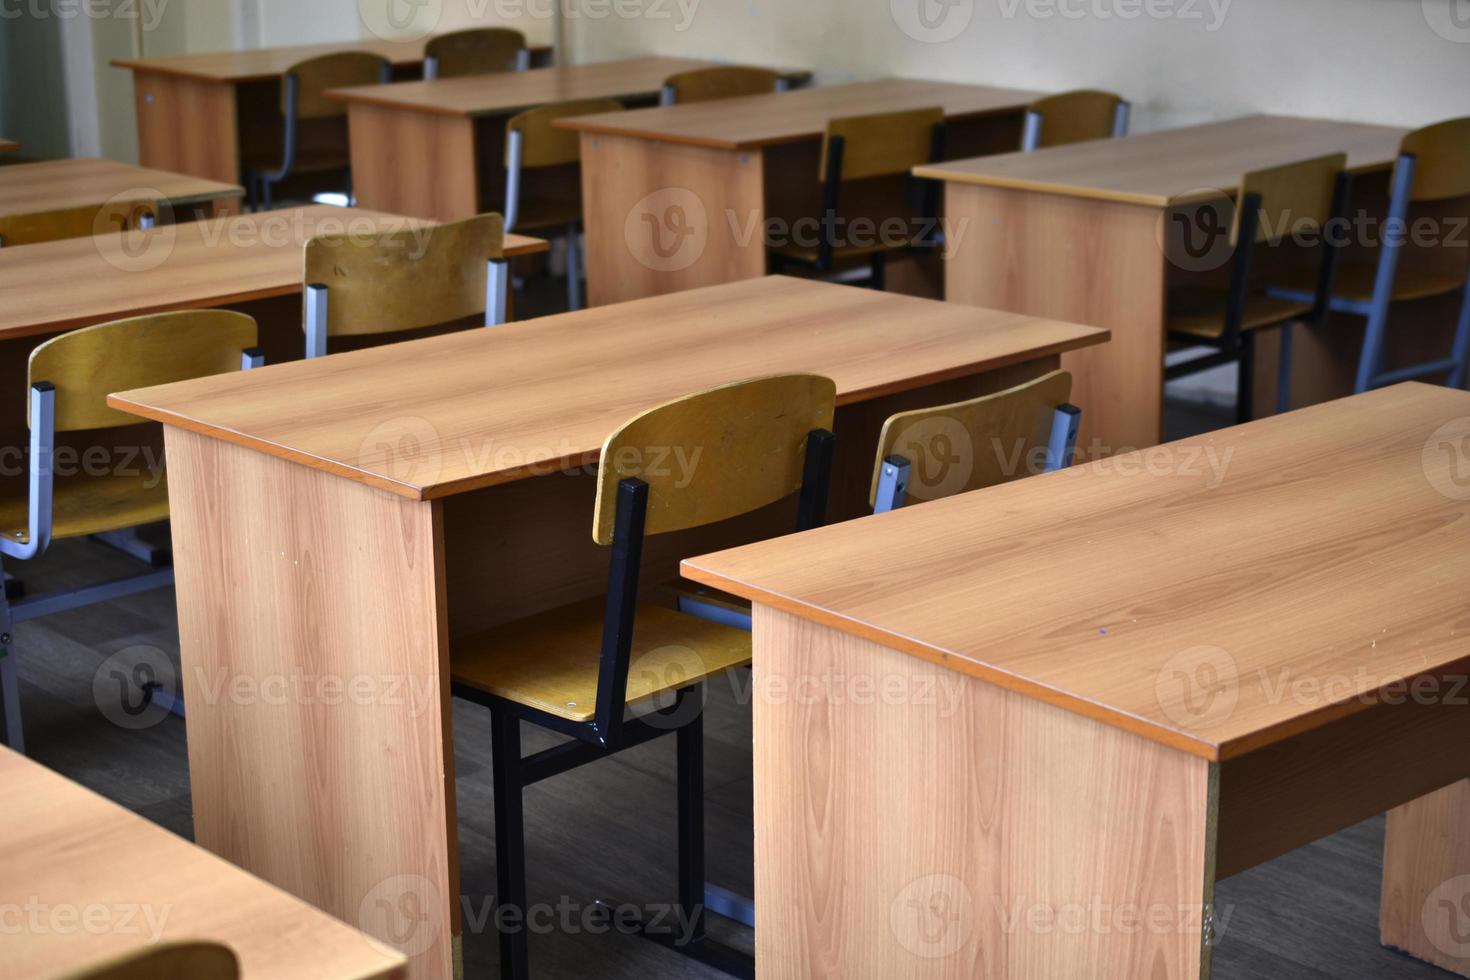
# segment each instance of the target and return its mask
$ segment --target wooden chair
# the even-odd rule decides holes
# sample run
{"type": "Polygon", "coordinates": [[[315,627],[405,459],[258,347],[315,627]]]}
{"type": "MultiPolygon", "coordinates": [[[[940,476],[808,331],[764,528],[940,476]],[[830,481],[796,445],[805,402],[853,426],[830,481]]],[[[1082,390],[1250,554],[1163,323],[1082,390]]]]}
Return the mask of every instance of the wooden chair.
{"type": "MultiPolygon", "coordinates": [[[[1366,318],[1366,327],[1355,386],[1356,393],[1429,375],[1444,374],[1449,387],[1464,387],[1470,378],[1470,263],[1463,262],[1450,271],[1403,266],[1401,262],[1406,230],[1413,226],[1415,205],[1455,201],[1455,215],[1442,214],[1434,220],[1446,231],[1470,215],[1470,116],[1440,123],[1411,132],[1403,139],[1392,177],[1388,215],[1376,261],[1344,259],[1336,273],[1330,310],[1366,318]],[[1449,356],[1387,371],[1384,367],[1384,350],[1392,305],[1456,293],[1464,294],[1449,356]]],[[[1300,300],[1310,293],[1309,283],[1278,291],[1280,297],[1300,300]]]]}
{"type": "Polygon", "coordinates": [[[503,218],[497,214],[486,214],[454,223],[414,226],[376,235],[369,242],[350,236],[324,235],[307,242],[304,261],[305,300],[303,308],[307,358],[325,356],[330,337],[388,334],[429,327],[483,314],[485,327],[505,323],[507,311],[508,264],[503,255],[503,218]]]}
{"type": "Polygon", "coordinates": [[[1075,90],[1039,99],[1027,107],[1021,150],[1028,152],[1042,148],[1098,139],[1123,137],[1127,135],[1131,110],[1131,105],[1116,94],[1098,90],[1075,90]]]}
{"type": "Polygon", "coordinates": [[[58,980],[239,980],[240,964],[234,952],[223,944],[207,942],[189,942],[160,945],[126,954],[106,963],[73,972],[58,980]]]}
{"type": "Polygon", "coordinates": [[[1291,324],[1296,321],[1320,322],[1326,311],[1340,250],[1326,243],[1317,248],[1312,274],[1317,283],[1313,297],[1282,298],[1253,266],[1263,247],[1313,249],[1299,241],[1310,233],[1315,240],[1331,219],[1342,214],[1345,198],[1345,154],[1338,153],[1248,173],[1241,180],[1230,231],[1229,281],[1225,288],[1197,285],[1171,288],[1166,297],[1166,331],[1175,345],[1211,347],[1213,352],[1165,367],[1166,382],[1232,362],[1239,365],[1236,414],[1238,422],[1248,422],[1253,414],[1254,382],[1254,336],[1263,329],[1283,329],[1278,396],[1280,410],[1285,411],[1290,399],[1291,324]]]}
{"type": "MultiPolygon", "coordinates": [[[[134,460],[103,473],[87,465],[65,473],[54,472],[56,433],[102,430],[139,424],[137,418],[106,406],[107,394],[259,366],[264,359],[256,347],[257,329],[254,319],[231,311],[208,310],[158,314],[83,328],[52,339],[34,349],[29,361],[29,471],[25,489],[0,484],[0,556],[25,561],[44,555],[52,541],[134,528],[168,518],[166,475],[134,460]]],[[[10,748],[23,752],[13,625],[36,618],[173,584],[172,568],[164,568],[63,593],[35,595],[12,601],[0,594],[0,731],[10,748]]]]}
{"type": "Polygon", "coordinates": [[[736,97],[769,94],[785,91],[786,84],[779,74],[766,69],[736,66],[713,66],[674,74],[666,79],[662,88],[660,101],[663,106],[710,101],[736,97]]]}
{"type": "Polygon", "coordinates": [[[387,59],[367,52],[340,52],[306,60],[290,67],[283,76],[281,90],[282,140],[280,159],[247,158],[247,182],[252,206],[267,209],[272,207],[272,188],[292,175],[329,173],[340,171],[348,173],[347,188],[350,197],[350,158],[345,145],[303,147],[300,142],[302,123],[346,118],[347,104],[327,98],[325,94],[330,89],[386,83],[391,80],[391,65],[387,59]]]}
{"type": "Polygon", "coordinates": [[[869,284],[876,289],[884,289],[887,255],[935,245],[918,230],[930,219],[937,219],[939,183],[922,182],[923,204],[903,243],[888,242],[879,235],[862,242],[844,242],[838,231],[845,191],[855,182],[899,176],[907,177],[913,167],[942,160],[945,128],[943,108],[935,107],[897,112],[831,119],[824,136],[818,177],[823,189],[823,203],[816,242],[797,241],[793,224],[793,240],[776,244],[770,251],[771,273],[779,273],[791,265],[808,268],[823,276],[866,263],[869,270],[869,284]]]}
{"type": "Polygon", "coordinates": [[[880,436],[869,501],[877,514],[900,508],[910,499],[927,501],[1009,482],[1039,472],[1052,472],[1071,466],[1082,411],[1069,403],[1073,379],[1069,372],[1057,371],[1007,390],[962,402],[895,414],[886,421],[880,436]]]}
{"type": "Polygon", "coordinates": [[[580,165],[580,137],[576,131],[553,128],[553,122],[560,118],[622,111],[622,103],[609,99],[589,99],[550,104],[515,115],[507,121],[505,215],[507,232],[545,232],[564,229],[566,236],[568,309],[582,309],[580,237],[583,216],[580,181],[568,181],[567,169],[580,165]]]}
{"type": "Polygon", "coordinates": [[[152,227],[158,222],[158,204],[151,200],[128,201],[109,201],[101,206],[89,205],[37,213],[0,216],[0,247],[42,243],[152,227]]]}
{"type": "Polygon", "coordinates": [[[509,28],[477,28],[442,34],[429,39],[425,46],[424,79],[429,80],[526,70],[530,67],[531,53],[523,33],[509,28]]]}
{"type": "MultiPolygon", "coordinates": [[[[522,787],[677,731],[679,822],[678,901],[693,926],[694,943],[680,951],[717,962],[722,952],[704,941],[702,686],[706,679],[750,661],[750,634],[638,601],[643,538],[703,526],[748,513],[799,493],[799,525],[809,527],[822,523],[830,469],[835,383],[812,375],[788,375],[741,382],[690,395],[641,414],[610,435],[603,446],[592,531],[596,543],[611,547],[607,597],[548,611],[462,640],[451,649],[453,692],[489,708],[492,716],[498,894],[501,905],[524,910],[526,901],[522,787]],[[520,748],[520,722],[527,721],[570,737],[565,743],[522,759],[520,748]],[[668,458],[694,461],[690,467],[665,465],[668,458]]],[[[524,978],[528,972],[526,935],[523,929],[501,934],[501,978],[524,978]]]]}

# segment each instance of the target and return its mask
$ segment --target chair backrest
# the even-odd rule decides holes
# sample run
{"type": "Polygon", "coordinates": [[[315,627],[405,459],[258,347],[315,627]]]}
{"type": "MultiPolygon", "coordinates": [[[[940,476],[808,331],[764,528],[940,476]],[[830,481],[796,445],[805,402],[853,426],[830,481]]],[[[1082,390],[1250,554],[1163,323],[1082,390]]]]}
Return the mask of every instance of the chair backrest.
{"type": "Polygon", "coordinates": [[[1005,483],[1047,469],[1068,465],[1070,459],[1048,460],[1059,409],[1068,408],[1073,379],[1069,372],[1056,371],[1016,387],[966,401],[894,414],[886,421],[880,436],[869,501],[879,507],[883,471],[890,457],[900,456],[911,465],[907,483],[908,495],[917,500],[930,500],[1005,483]]]}
{"type": "Polygon", "coordinates": [[[1123,101],[1117,94],[1099,90],[1075,90],[1041,98],[1028,106],[1028,112],[1041,116],[1039,136],[1033,148],[1057,146],[1090,140],[1108,138],[1115,135],[1119,108],[1123,101]]]}
{"type": "Polygon", "coordinates": [[[701,102],[736,97],[775,93],[780,87],[780,74],[766,69],[736,66],[716,66],[686,71],[672,75],[665,80],[664,88],[671,93],[673,102],[677,104],[701,102]]]}
{"type": "Polygon", "coordinates": [[[1253,238],[1254,243],[1276,243],[1295,233],[1320,229],[1333,215],[1334,197],[1338,178],[1346,166],[1346,153],[1336,153],[1249,172],[1242,177],[1231,237],[1232,247],[1240,243],[1242,229],[1250,219],[1243,204],[1253,195],[1259,197],[1260,205],[1253,238]]]}
{"type": "MultiPolygon", "coordinates": [[[[372,53],[348,51],[325,55],[303,61],[291,66],[285,74],[296,78],[296,99],[295,114],[297,119],[314,119],[346,116],[347,104],[326,97],[325,92],[331,89],[378,84],[387,81],[390,75],[390,64],[386,59],[372,53]]],[[[283,115],[290,115],[289,88],[282,84],[281,109],[283,115]]]]}
{"type": "Polygon", "coordinates": [[[85,327],[56,337],[34,349],[29,360],[29,384],[50,383],[55,389],[55,430],[59,432],[139,424],[137,417],[106,406],[108,394],[241,370],[243,353],[257,344],[257,322],[245,314],[223,310],[192,310],[151,315],[85,327]]]}
{"type": "Polygon", "coordinates": [[[239,980],[240,966],[234,951],[221,944],[206,942],[189,942],[160,945],[126,954],[110,961],[67,974],[62,980],[239,980]]]}
{"type": "Polygon", "coordinates": [[[442,79],[465,76],[513,71],[520,67],[522,52],[528,50],[525,35],[519,31],[507,28],[475,28],[438,35],[428,40],[425,47],[425,57],[434,59],[436,66],[436,77],[442,79]]]}
{"type": "Polygon", "coordinates": [[[524,168],[539,168],[577,163],[580,159],[580,135],[577,131],[552,127],[554,121],[563,118],[621,111],[625,107],[614,99],[587,99],[548,104],[517,114],[507,121],[507,166],[511,165],[509,134],[519,134],[521,153],[520,166],[524,168]]]}
{"type": "Polygon", "coordinates": [[[828,181],[834,138],[842,141],[840,177],[845,181],[908,173],[913,167],[933,162],[936,129],[944,123],[944,112],[941,106],[903,111],[830,119],[824,136],[818,180],[828,181]]]}
{"type": "Polygon", "coordinates": [[[645,534],[652,535],[701,526],[747,513],[785,498],[803,488],[808,440],[813,432],[831,430],[837,393],[833,380],[815,375],[797,374],[761,378],[725,385],[687,396],[638,415],[609,436],[603,446],[593,527],[594,541],[613,544],[620,482],[631,477],[648,484],[645,534]]]}
{"type": "Polygon", "coordinates": [[[1405,136],[1400,147],[1400,154],[1411,154],[1416,157],[1410,199],[1414,201],[1438,200],[1470,195],[1470,116],[1446,121],[1416,130],[1405,136]]]}
{"type": "MultiPolygon", "coordinates": [[[[488,262],[503,258],[503,216],[491,213],[441,225],[421,224],[371,236],[325,235],[310,239],[304,249],[304,282],[308,288],[325,287],[327,296],[326,331],[328,336],[362,335],[401,331],[439,325],[486,312],[488,262]]],[[[310,330],[311,305],[307,304],[303,326],[310,330]]]]}
{"type": "Polygon", "coordinates": [[[151,200],[127,201],[109,201],[102,205],[89,205],[37,213],[0,216],[0,246],[10,247],[126,231],[157,222],[158,204],[151,200]]]}

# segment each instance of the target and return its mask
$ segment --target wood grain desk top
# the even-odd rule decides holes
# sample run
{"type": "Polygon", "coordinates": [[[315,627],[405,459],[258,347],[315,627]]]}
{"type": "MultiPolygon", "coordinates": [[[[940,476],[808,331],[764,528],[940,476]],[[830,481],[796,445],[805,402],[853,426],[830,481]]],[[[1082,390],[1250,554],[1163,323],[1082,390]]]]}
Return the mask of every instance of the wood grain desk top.
{"type": "Polygon", "coordinates": [[[505,114],[553,102],[591,98],[650,97],[657,94],[670,74],[711,66],[712,62],[660,57],[641,57],[593,64],[543,68],[519,72],[348,88],[329,91],[328,96],[342,101],[452,116],[505,114]]]}
{"type": "Polygon", "coordinates": [[[177,206],[243,196],[244,190],[239,186],[102,159],[75,158],[14,165],[0,168],[0,215],[30,214],[53,210],[103,204],[113,200],[165,200],[177,206]]]}
{"type": "MultiPolygon", "coordinates": [[[[373,38],[322,44],[174,55],[136,59],[130,58],[115,59],[110,63],[116,67],[221,83],[235,83],[266,79],[282,75],[293,65],[313,57],[345,51],[367,51],[389,59],[396,67],[411,67],[423,61],[425,41],[391,41],[373,38]]],[[[520,25],[507,25],[524,31],[534,54],[543,54],[549,51],[549,27],[530,32],[520,25]]]]}
{"type": "Polygon", "coordinates": [[[1369,695],[1406,678],[1470,668],[1470,487],[1465,481],[1470,443],[1470,393],[1420,384],[1406,384],[1146,451],[685,562],[684,576],[949,667],[1213,760],[1226,760],[1367,707],[1369,695]]]}
{"type": "Polygon", "coordinates": [[[5,153],[14,152],[20,149],[20,143],[10,139],[0,138],[0,153],[5,153]]]}
{"type": "Polygon", "coordinates": [[[1010,153],[915,168],[916,175],[946,181],[1047,192],[1061,195],[1162,207],[1171,202],[1205,199],[1234,191],[1247,171],[1338,152],[1347,152],[1349,168],[1358,172],[1388,167],[1393,162],[1406,129],[1320,119],[1259,115],[1117,139],[1072,144],[1029,153],[1010,153]]]}
{"type": "Polygon", "coordinates": [[[734,150],[814,139],[822,135],[830,118],[941,105],[950,119],[1017,112],[1043,93],[981,86],[905,79],[881,80],[803,89],[781,93],[558,120],[556,126],[589,132],[734,150]]]}
{"type": "MultiPolygon", "coordinates": [[[[304,242],[317,234],[359,234],[403,228],[411,219],[364,210],[321,205],[164,226],[145,232],[67,240],[0,250],[0,293],[8,298],[0,307],[0,339],[40,335],[131,316],[177,309],[206,308],[301,292],[304,242]]],[[[512,256],[547,250],[547,241],[508,234],[505,251],[512,256]]]]}
{"type": "Polygon", "coordinates": [[[0,907],[10,910],[0,963],[0,980],[52,978],[144,948],[151,943],[209,939],[229,946],[239,956],[242,980],[363,980],[405,976],[403,956],[322,912],[7,748],[0,747],[0,797],[5,800],[7,828],[0,840],[0,907]]]}
{"type": "Polygon", "coordinates": [[[415,499],[436,498],[595,461],[608,434],[640,411],[706,387],[775,373],[812,371],[835,380],[840,405],[1103,342],[1107,331],[1042,319],[793,278],[767,277],[302,362],[271,366],[256,371],[112,395],[110,404],[125,411],[239,444],[415,499]],[[417,445],[412,461],[397,452],[401,438],[417,445]]]}

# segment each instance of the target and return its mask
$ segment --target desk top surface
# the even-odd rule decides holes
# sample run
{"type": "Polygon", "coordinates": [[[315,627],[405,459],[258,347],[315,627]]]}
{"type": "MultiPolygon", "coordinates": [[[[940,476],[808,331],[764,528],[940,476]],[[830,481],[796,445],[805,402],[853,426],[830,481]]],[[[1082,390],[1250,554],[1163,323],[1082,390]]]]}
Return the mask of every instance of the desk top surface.
{"type": "Polygon", "coordinates": [[[1384,168],[1393,162],[1406,129],[1349,122],[1281,116],[1258,115],[1116,139],[1078,143],[1027,153],[1009,153],[915,168],[917,175],[952,182],[1027,190],[1158,207],[1232,193],[1248,171],[1339,152],[1347,152],[1349,169],[1363,171],[1384,168]]]}
{"type": "Polygon", "coordinates": [[[835,380],[841,405],[1104,342],[1107,331],[1043,319],[794,278],[766,277],[537,319],[115,395],[108,400],[116,408],[291,460],[414,499],[436,498],[596,461],[607,436],[636,414],[691,392],[744,379],[788,372],[813,372],[835,380]]]}
{"type": "Polygon", "coordinates": [[[550,103],[577,99],[649,97],[657,94],[670,74],[711,66],[713,62],[663,57],[639,57],[591,64],[542,68],[525,71],[427,81],[404,82],[330,90],[327,96],[343,101],[452,116],[472,116],[502,114],[550,103]]]}
{"type": "MultiPolygon", "coordinates": [[[[431,227],[433,223],[370,211],[321,205],[159,226],[155,229],[0,249],[0,290],[10,301],[0,305],[0,339],[40,335],[111,320],[175,309],[203,308],[291,294],[302,290],[304,243],[317,234],[374,234],[410,226],[431,227]]],[[[549,248],[543,240],[507,234],[505,248],[507,255],[529,254],[549,248]]]]}
{"type": "Polygon", "coordinates": [[[5,799],[7,830],[0,840],[0,907],[17,910],[20,929],[6,931],[0,978],[55,977],[136,951],[153,941],[215,940],[232,948],[240,960],[242,980],[361,980],[404,976],[403,956],[320,911],[7,748],[0,747],[0,798],[5,799]],[[28,908],[39,917],[43,927],[24,929],[28,908]],[[58,924],[60,914],[73,915],[74,929],[58,924]]]}
{"type": "Polygon", "coordinates": [[[0,215],[12,216],[104,204],[114,200],[165,200],[177,206],[242,196],[245,191],[239,186],[102,159],[72,158],[0,167],[0,215]]]}
{"type": "Polygon", "coordinates": [[[1406,384],[1216,433],[786,538],[684,561],[683,575],[1211,759],[1229,759],[1367,707],[1374,691],[1392,698],[1396,682],[1426,674],[1461,674],[1470,666],[1470,393],[1420,384],[1406,384]]]}
{"type": "Polygon", "coordinates": [[[882,79],[873,81],[808,88],[779,93],[559,120],[554,125],[588,132],[727,149],[743,149],[820,138],[832,118],[941,106],[951,119],[1019,111],[1044,93],[974,85],[906,79],[882,79]]]}
{"type": "MultiPolygon", "coordinates": [[[[265,79],[282,75],[295,64],[313,57],[347,51],[365,51],[380,55],[399,67],[410,67],[424,61],[425,40],[395,41],[372,38],[331,43],[218,52],[207,52],[153,57],[113,59],[111,65],[118,67],[210,81],[232,83],[265,79]]],[[[549,51],[549,27],[528,30],[520,24],[500,25],[523,31],[533,52],[539,54],[549,51]]]]}

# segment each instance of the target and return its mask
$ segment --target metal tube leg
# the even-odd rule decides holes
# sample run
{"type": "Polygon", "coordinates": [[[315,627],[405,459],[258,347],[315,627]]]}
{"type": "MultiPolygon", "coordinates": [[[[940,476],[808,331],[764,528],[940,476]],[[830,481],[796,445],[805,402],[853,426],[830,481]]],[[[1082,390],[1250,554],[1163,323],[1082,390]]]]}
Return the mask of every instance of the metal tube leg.
{"type": "Polygon", "coordinates": [[[886,288],[886,254],[880,252],[873,256],[871,276],[869,284],[872,289],[883,292],[886,288]]]}
{"type": "Polygon", "coordinates": [[[0,590],[0,742],[21,755],[25,752],[21,722],[17,660],[8,598],[0,590]]]}
{"type": "Polygon", "coordinates": [[[569,309],[573,311],[579,310],[583,308],[579,240],[579,236],[577,227],[574,223],[569,229],[567,241],[567,293],[569,309]]]}
{"type": "Polygon", "coordinates": [[[694,942],[702,941],[705,935],[704,764],[703,711],[695,720],[677,730],[678,808],[678,888],[682,923],[688,923],[687,936],[694,942]]]}
{"type": "Polygon", "coordinates": [[[1253,333],[1245,332],[1241,338],[1237,399],[1237,424],[1243,424],[1252,420],[1253,412],[1255,367],[1253,333]]]}
{"type": "Polygon", "coordinates": [[[1293,324],[1288,322],[1281,328],[1280,357],[1278,368],[1277,403],[1277,414],[1289,413],[1291,405],[1291,391],[1293,336],[1293,324]]]}
{"type": "Polygon", "coordinates": [[[492,711],[492,753],[498,898],[496,924],[499,932],[500,976],[505,980],[525,980],[529,977],[528,954],[528,934],[525,921],[526,893],[520,730],[520,720],[510,711],[492,711]],[[502,906],[514,910],[510,923],[506,922],[501,911],[502,906]]]}
{"type": "Polygon", "coordinates": [[[1466,373],[1470,368],[1467,363],[1470,359],[1470,281],[1467,281],[1455,337],[1452,358],[1455,365],[1447,382],[1448,386],[1454,388],[1464,388],[1466,384],[1466,373]]]}

